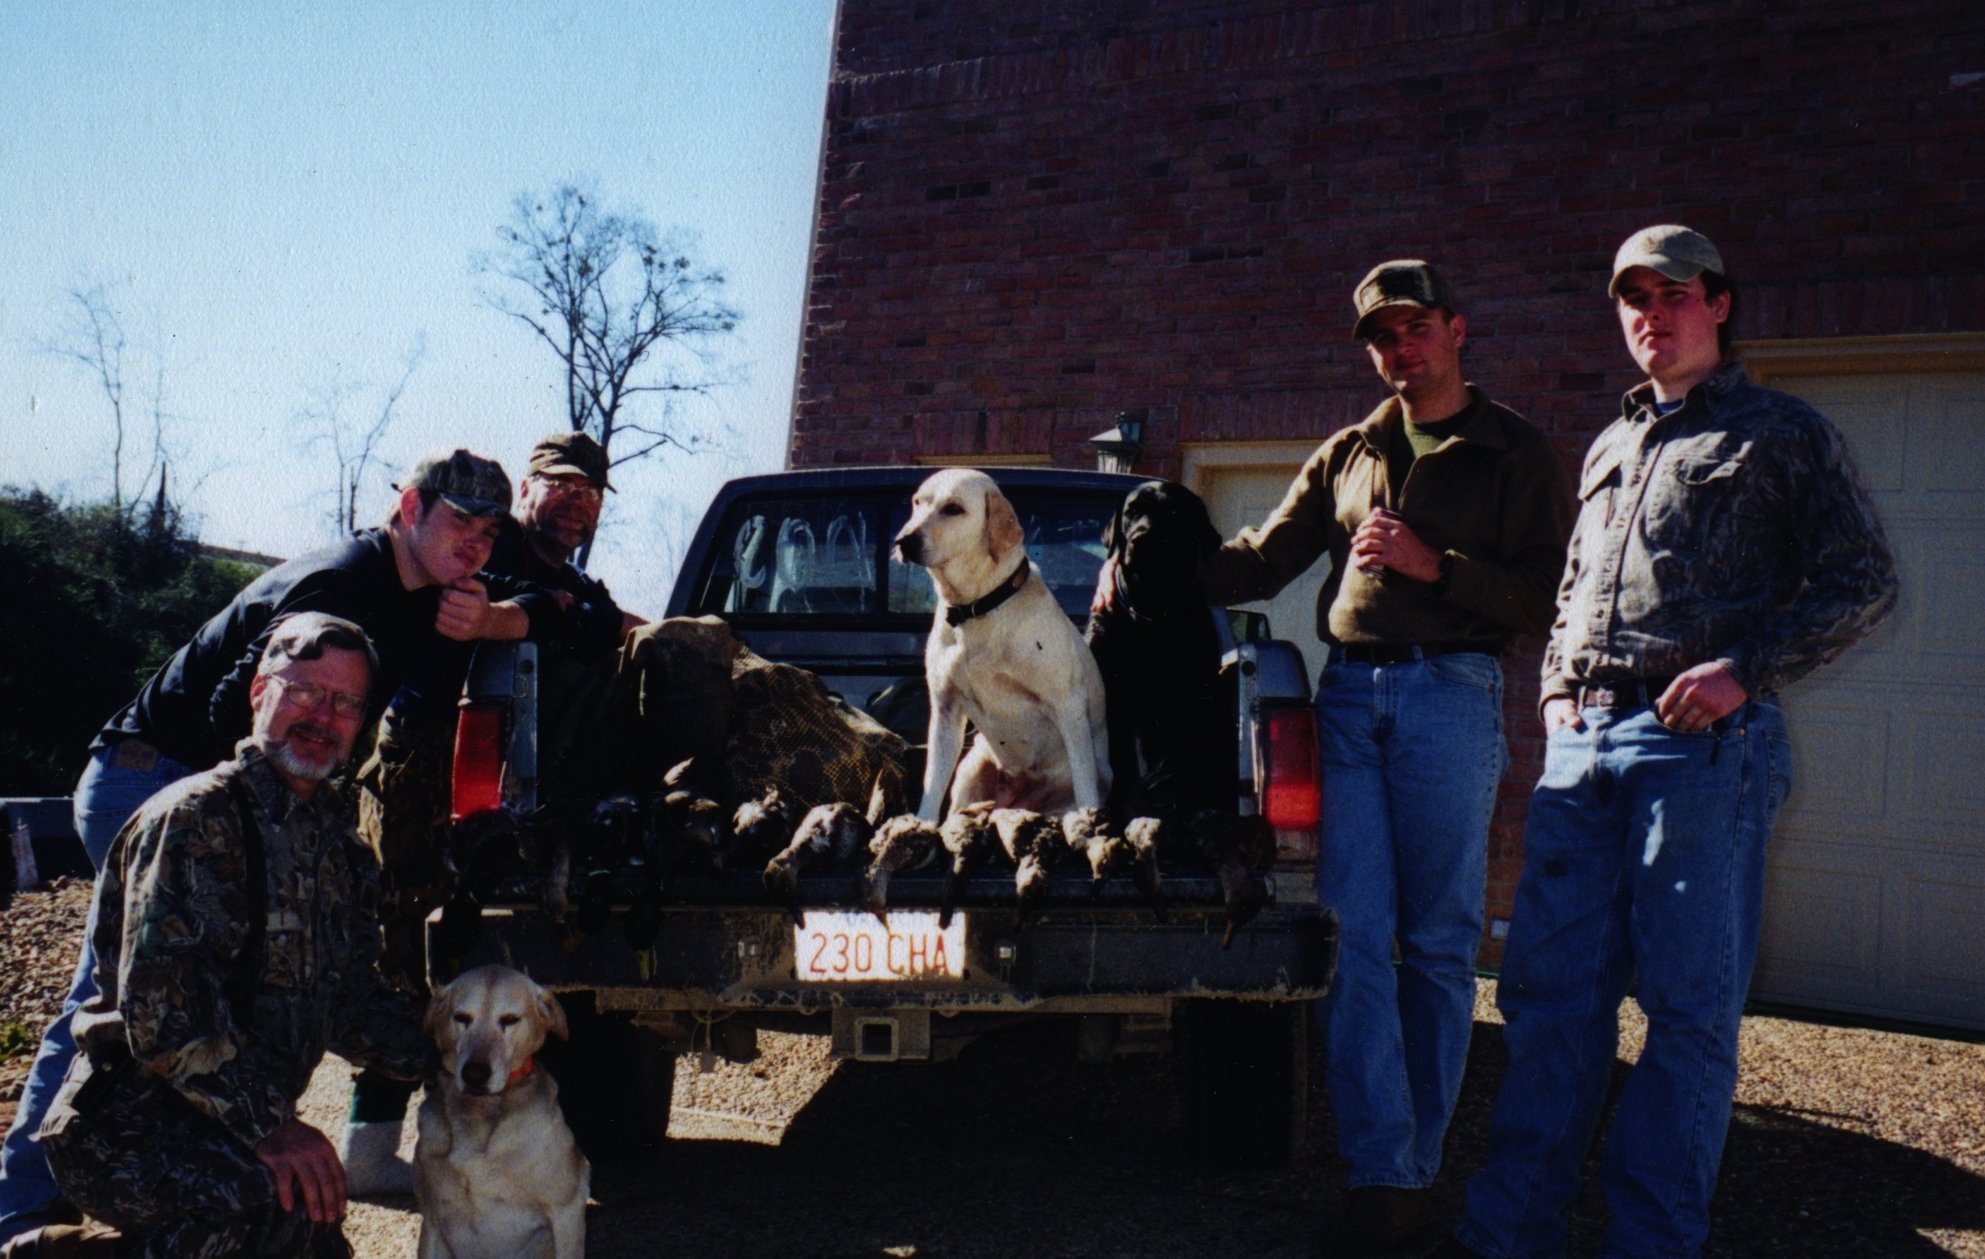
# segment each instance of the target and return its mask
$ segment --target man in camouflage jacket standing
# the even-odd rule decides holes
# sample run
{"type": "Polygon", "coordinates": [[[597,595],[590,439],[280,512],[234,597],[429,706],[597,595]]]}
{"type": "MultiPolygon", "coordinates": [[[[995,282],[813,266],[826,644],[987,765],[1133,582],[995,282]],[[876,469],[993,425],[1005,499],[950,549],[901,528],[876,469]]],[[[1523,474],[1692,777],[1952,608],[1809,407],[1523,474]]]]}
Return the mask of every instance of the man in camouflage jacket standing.
{"type": "Polygon", "coordinates": [[[354,833],[355,807],[349,786],[331,778],[345,766],[365,717],[377,657],[357,625],[322,613],[300,613],[274,629],[249,688],[254,727],[230,761],[178,781],[149,800],[116,837],[97,886],[97,992],[74,1019],[79,1056],[40,1134],[64,1196],[123,1237],[54,1226],[18,1238],[8,1255],[133,1254],[151,1259],[350,1256],[341,1225],[346,1193],[343,1170],[328,1138],[296,1117],[295,1105],[326,1050],[410,1078],[418,1074],[426,1051],[417,1003],[390,990],[377,969],[377,867],[354,833]]]}
{"type": "Polygon", "coordinates": [[[1801,400],[1753,385],[1727,352],[1733,293],[1717,248],[1697,232],[1671,224],[1638,231],[1617,252],[1610,289],[1630,352],[1649,380],[1625,396],[1621,417],[1593,443],[1580,482],[1581,500],[1540,690],[1549,746],[1526,826],[1525,856],[1499,988],[1509,1061],[1492,1117],[1488,1163],[1468,1185],[1466,1214],[1441,1256],[1561,1256],[1582,1162],[1595,1133],[1617,1047],[1619,1005],[1633,980],[1649,1029],[1606,1140],[1602,1179],[1612,1218],[1604,1252],[1611,1257],[1699,1254],[1735,1091],[1739,1021],[1760,937],[1766,840],[1790,785],[1789,745],[1775,693],[1862,639],[1893,606],[1898,586],[1882,531],[1834,426],[1801,400]]]}

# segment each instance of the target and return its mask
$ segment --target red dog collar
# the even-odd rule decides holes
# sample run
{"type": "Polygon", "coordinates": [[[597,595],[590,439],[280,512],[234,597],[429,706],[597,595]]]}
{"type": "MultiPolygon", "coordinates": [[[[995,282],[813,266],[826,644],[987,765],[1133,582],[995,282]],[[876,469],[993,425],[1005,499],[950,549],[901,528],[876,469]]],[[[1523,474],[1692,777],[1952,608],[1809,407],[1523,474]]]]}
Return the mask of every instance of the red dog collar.
{"type": "Polygon", "coordinates": [[[525,1060],[522,1065],[510,1072],[507,1080],[507,1084],[513,1084],[533,1074],[537,1068],[533,1057],[525,1060]]]}

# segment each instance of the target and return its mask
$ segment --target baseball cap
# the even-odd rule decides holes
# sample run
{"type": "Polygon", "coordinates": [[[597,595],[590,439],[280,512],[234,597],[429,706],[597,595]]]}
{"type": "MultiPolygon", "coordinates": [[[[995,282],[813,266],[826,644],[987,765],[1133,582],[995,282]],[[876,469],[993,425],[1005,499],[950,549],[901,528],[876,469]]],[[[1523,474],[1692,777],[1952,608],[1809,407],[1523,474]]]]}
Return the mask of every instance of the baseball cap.
{"type": "Polygon", "coordinates": [[[608,459],[606,451],[589,435],[575,430],[549,435],[538,442],[530,455],[528,473],[547,475],[576,474],[586,477],[591,484],[602,489],[613,489],[608,481],[608,459]]]}
{"type": "Polygon", "coordinates": [[[464,449],[457,449],[449,453],[434,452],[419,460],[409,476],[398,488],[434,492],[454,508],[473,516],[503,516],[510,511],[511,491],[508,476],[497,462],[464,449]]]}
{"type": "Polygon", "coordinates": [[[1451,294],[1444,277],[1427,262],[1415,259],[1386,261],[1373,268],[1354,289],[1354,303],[1358,316],[1353,332],[1354,337],[1363,340],[1367,334],[1367,320],[1373,312],[1389,306],[1406,305],[1422,308],[1452,307],[1451,294]]]}
{"type": "Polygon", "coordinates": [[[1707,237],[1685,226],[1670,224],[1645,228],[1633,234],[1617,249],[1608,295],[1617,298],[1619,281],[1623,273],[1636,266],[1649,267],[1671,280],[1686,283],[1705,271],[1726,274],[1719,251],[1707,237]]]}

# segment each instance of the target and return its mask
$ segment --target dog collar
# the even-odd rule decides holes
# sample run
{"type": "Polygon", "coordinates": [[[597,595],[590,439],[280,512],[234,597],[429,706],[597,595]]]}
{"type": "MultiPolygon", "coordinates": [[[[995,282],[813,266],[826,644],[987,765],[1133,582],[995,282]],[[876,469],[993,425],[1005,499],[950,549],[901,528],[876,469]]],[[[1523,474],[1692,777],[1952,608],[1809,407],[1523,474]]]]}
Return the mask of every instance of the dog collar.
{"type": "Polygon", "coordinates": [[[525,1058],[522,1065],[511,1071],[507,1078],[507,1084],[513,1084],[533,1074],[536,1070],[535,1057],[525,1058]]]}
{"type": "Polygon", "coordinates": [[[968,604],[947,606],[944,613],[947,624],[954,627],[976,618],[989,614],[1009,599],[1025,585],[1029,570],[1029,560],[1024,556],[1012,574],[986,595],[968,604]]]}

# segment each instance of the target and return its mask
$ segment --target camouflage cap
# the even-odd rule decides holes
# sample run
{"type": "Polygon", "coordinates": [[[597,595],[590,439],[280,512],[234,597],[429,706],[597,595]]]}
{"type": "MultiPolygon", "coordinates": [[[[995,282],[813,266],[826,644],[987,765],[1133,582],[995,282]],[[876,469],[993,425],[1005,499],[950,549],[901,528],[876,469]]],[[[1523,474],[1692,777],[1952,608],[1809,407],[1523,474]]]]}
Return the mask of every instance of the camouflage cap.
{"type": "Polygon", "coordinates": [[[1617,298],[1621,275],[1635,266],[1649,267],[1671,280],[1686,283],[1706,270],[1721,275],[1726,274],[1719,251],[1707,237],[1685,226],[1669,224],[1645,228],[1631,235],[1616,252],[1608,295],[1617,298]]]}
{"type": "Polygon", "coordinates": [[[585,476],[592,485],[602,489],[613,489],[608,481],[608,458],[606,452],[594,438],[584,432],[568,431],[550,435],[539,441],[530,455],[528,473],[549,475],[574,474],[585,476]]]}
{"type": "Polygon", "coordinates": [[[511,486],[507,475],[498,462],[464,449],[457,449],[449,453],[435,452],[423,457],[398,488],[435,493],[458,510],[473,516],[503,516],[510,512],[511,486]]]}
{"type": "Polygon", "coordinates": [[[1427,262],[1415,259],[1386,261],[1373,268],[1354,289],[1354,302],[1358,317],[1353,330],[1353,336],[1361,340],[1368,336],[1368,319],[1376,311],[1390,306],[1405,305],[1427,309],[1452,308],[1451,294],[1444,277],[1427,262]]]}

